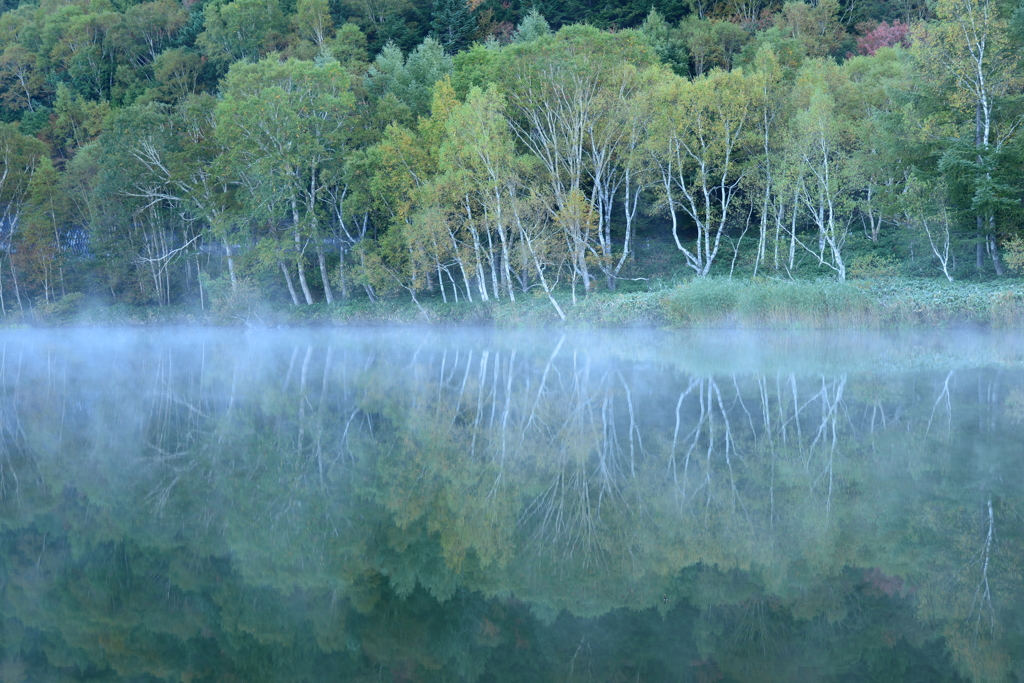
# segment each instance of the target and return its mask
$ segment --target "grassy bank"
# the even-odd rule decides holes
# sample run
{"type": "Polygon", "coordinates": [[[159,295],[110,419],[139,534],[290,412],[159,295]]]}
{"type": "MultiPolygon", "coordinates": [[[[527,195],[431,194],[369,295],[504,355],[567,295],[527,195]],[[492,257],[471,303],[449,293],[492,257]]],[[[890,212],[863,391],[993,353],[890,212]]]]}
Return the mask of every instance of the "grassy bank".
{"type": "Polygon", "coordinates": [[[295,307],[265,302],[253,294],[242,293],[198,307],[159,307],[102,306],[71,296],[55,304],[7,316],[7,325],[226,325],[258,327],[289,325],[419,325],[426,324],[494,326],[506,328],[556,326],[579,327],[740,328],[752,329],[894,329],[976,327],[999,329],[1024,329],[1024,281],[1014,280],[977,283],[950,283],[933,280],[897,278],[841,283],[831,280],[803,281],[707,278],[649,291],[601,292],[579,297],[574,306],[567,292],[559,297],[567,318],[564,324],[546,298],[535,292],[519,294],[516,302],[444,304],[438,299],[421,300],[422,311],[408,297],[394,296],[371,302],[364,298],[340,303],[295,307]]]}

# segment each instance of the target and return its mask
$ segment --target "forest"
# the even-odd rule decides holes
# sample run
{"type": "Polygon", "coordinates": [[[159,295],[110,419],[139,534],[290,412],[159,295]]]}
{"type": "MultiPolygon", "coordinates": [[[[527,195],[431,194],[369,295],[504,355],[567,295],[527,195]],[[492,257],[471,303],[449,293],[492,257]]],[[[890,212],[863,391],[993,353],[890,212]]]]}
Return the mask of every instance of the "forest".
{"type": "Polygon", "coordinates": [[[927,279],[950,289],[958,282],[1010,281],[1024,270],[1024,141],[1019,127],[1024,120],[1024,5],[995,0],[872,1],[667,0],[613,4],[458,0],[153,0],[3,0],[0,30],[0,314],[12,321],[31,321],[34,312],[97,304],[205,310],[253,299],[296,308],[393,299],[434,307],[542,301],[560,319],[594,292],[633,292],[660,277],[679,282],[726,276],[769,280],[927,279]]]}

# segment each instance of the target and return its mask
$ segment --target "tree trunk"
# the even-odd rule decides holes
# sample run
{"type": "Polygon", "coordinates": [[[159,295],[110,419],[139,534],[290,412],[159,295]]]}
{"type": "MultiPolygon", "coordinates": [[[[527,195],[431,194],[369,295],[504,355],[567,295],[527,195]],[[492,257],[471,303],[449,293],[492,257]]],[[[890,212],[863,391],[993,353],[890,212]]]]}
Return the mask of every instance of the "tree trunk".
{"type": "Polygon", "coordinates": [[[339,278],[339,286],[342,300],[347,300],[349,297],[344,267],[345,251],[343,245],[339,250],[339,264],[338,268],[339,278]]]}
{"type": "Polygon", "coordinates": [[[205,305],[205,294],[202,282],[200,263],[199,259],[199,255],[197,252],[196,256],[197,270],[197,280],[200,298],[201,310],[204,311],[206,310],[205,305]]]}
{"type": "Polygon", "coordinates": [[[499,225],[498,229],[502,253],[502,278],[506,287],[510,300],[514,303],[515,299],[514,289],[510,269],[510,261],[508,245],[504,227],[499,225]]]}
{"type": "Polygon", "coordinates": [[[976,243],[976,267],[979,273],[984,269],[984,259],[986,243],[984,236],[983,218],[980,215],[976,217],[976,227],[978,235],[976,243]]]}
{"type": "Polygon", "coordinates": [[[334,304],[334,296],[329,281],[328,273],[326,265],[326,260],[324,251],[321,247],[317,247],[317,253],[318,261],[322,282],[324,289],[326,302],[329,304],[334,304]]]}
{"type": "Polygon", "coordinates": [[[489,298],[484,275],[484,266],[481,257],[482,246],[479,237],[478,231],[474,228],[470,226],[470,231],[473,238],[473,242],[475,266],[475,275],[479,293],[482,301],[487,302],[489,298]]]}
{"type": "Polygon", "coordinates": [[[283,261],[279,261],[279,265],[284,276],[294,305],[299,306],[300,304],[289,269],[283,261]]]}
{"type": "Polygon", "coordinates": [[[19,310],[24,314],[24,308],[20,294],[20,289],[18,284],[15,265],[13,260],[8,254],[10,268],[12,275],[12,280],[14,287],[19,310]]]}
{"type": "Polygon", "coordinates": [[[533,246],[532,241],[520,223],[520,232],[527,247],[530,253],[543,289],[549,300],[564,323],[566,316],[554,296],[544,274],[544,268],[536,251],[533,246]]]}
{"type": "MultiPolygon", "coordinates": [[[[996,273],[1000,277],[1004,275],[1004,270],[1002,265],[997,241],[994,234],[990,233],[988,236],[990,253],[996,273]]],[[[990,216],[990,221],[993,220],[990,216]]]]}
{"type": "Polygon", "coordinates": [[[500,300],[500,289],[498,283],[498,265],[496,262],[498,257],[495,253],[491,232],[488,229],[487,234],[489,246],[488,253],[488,257],[490,268],[494,299],[500,300]]]}
{"type": "Polygon", "coordinates": [[[442,296],[443,303],[447,304],[448,303],[445,286],[443,282],[442,269],[440,261],[435,261],[438,283],[442,296]]]}
{"type": "Polygon", "coordinates": [[[301,239],[297,229],[294,233],[294,238],[296,249],[296,263],[299,280],[307,306],[313,304],[313,298],[311,294],[305,274],[304,266],[303,251],[301,247],[301,239]]]}
{"type": "Polygon", "coordinates": [[[234,259],[231,245],[225,240],[224,245],[230,279],[232,290],[232,292],[237,292],[237,278],[234,259]]]}
{"type": "Polygon", "coordinates": [[[2,256],[0,256],[0,312],[2,312],[3,317],[6,318],[7,314],[6,308],[3,295],[2,272],[2,256]]]}

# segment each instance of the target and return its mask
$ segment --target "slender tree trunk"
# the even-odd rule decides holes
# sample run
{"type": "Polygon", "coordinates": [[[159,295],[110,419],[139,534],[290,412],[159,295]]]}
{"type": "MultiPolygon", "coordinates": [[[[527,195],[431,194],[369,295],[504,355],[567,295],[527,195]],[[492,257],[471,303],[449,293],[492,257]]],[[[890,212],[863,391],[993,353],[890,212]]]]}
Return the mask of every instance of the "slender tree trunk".
{"type": "Polygon", "coordinates": [[[498,274],[499,266],[496,262],[499,256],[495,254],[492,236],[489,229],[487,232],[489,246],[488,253],[488,257],[490,268],[494,299],[500,300],[500,290],[498,282],[498,274]]]}
{"type": "Polygon", "coordinates": [[[458,285],[455,279],[452,275],[450,270],[446,267],[442,270],[448,277],[451,283],[456,305],[459,301],[459,292],[458,285]]]}
{"type": "Polygon", "coordinates": [[[976,218],[976,229],[977,233],[976,248],[976,268],[980,273],[984,267],[984,258],[987,238],[984,235],[983,218],[979,214],[976,218]]]}
{"type": "Polygon", "coordinates": [[[793,206],[791,211],[790,224],[790,238],[788,258],[788,271],[792,277],[792,271],[795,266],[796,236],[797,221],[799,201],[799,189],[794,189],[793,206]]]}
{"type": "Polygon", "coordinates": [[[489,301],[489,297],[486,285],[486,279],[484,275],[484,265],[481,257],[482,247],[479,237],[479,232],[471,226],[470,230],[473,240],[474,257],[475,265],[475,275],[479,293],[483,302],[489,301]]]}
{"type": "Polygon", "coordinates": [[[18,283],[16,272],[16,268],[13,259],[8,253],[9,264],[12,275],[12,280],[14,287],[19,310],[24,314],[24,308],[20,294],[20,289],[18,283]]]}
{"type": "Polygon", "coordinates": [[[633,223],[638,207],[643,185],[638,183],[636,189],[631,191],[631,173],[627,170],[626,174],[623,204],[625,220],[625,228],[623,242],[623,251],[612,273],[612,277],[609,286],[612,290],[616,289],[618,275],[632,252],[632,243],[633,223]]]}
{"type": "MultiPolygon", "coordinates": [[[[364,283],[363,287],[370,301],[374,303],[378,302],[378,298],[372,284],[364,283]]],[[[361,250],[357,251],[358,256],[359,254],[360,264],[365,271],[365,259],[361,250]]]]}
{"type": "Polygon", "coordinates": [[[238,286],[233,252],[230,243],[225,239],[224,244],[225,252],[228,268],[232,290],[233,292],[237,292],[238,286]]]}
{"type": "Polygon", "coordinates": [[[508,244],[506,237],[506,231],[503,226],[498,225],[498,231],[501,244],[502,256],[503,280],[506,286],[507,292],[511,301],[515,303],[515,297],[513,283],[510,268],[510,262],[508,244]]]}
{"type": "Polygon", "coordinates": [[[317,253],[319,268],[324,289],[326,302],[333,305],[334,301],[333,291],[329,282],[328,272],[326,264],[326,260],[324,251],[321,246],[317,248],[317,253]]]}
{"type": "MultiPolygon", "coordinates": [[[[466,289],[466,296],[469,302],[473,302],[472,293],[471,281],[465,263],[465,259],[456,252],[456,258],[466,289]]],[[[457,288],[457,284],[453,281],[453,286],[457,288]]],[[[455,246],[454,241],[453,237],[453,246],[455,246]]]]}
{"type": "Polygon", "coordinates": [[[446,288],[443,281],[442,273],[442,269],[440,261],[435,261],[437,275],[439,288],[441,289],[443,303],[447,304],[448,303],[446,291],[446,288]]]}
{"type": "Polygon", "coordinates": [[[197,276],[197,282],[199,291],[201,308],[202,311],[205,311],[205,295],[201,275],[201,270],[199,258],[199,254],[196,252],[197,276]]]}
{"type": "Polygon", "coordinates": [[[586,261],[587,245],[589,241],[589,230],[584,231],[581,226],[577,226],[577,245],[576,245],[581,276],[583,280],[585,293],[589,294],[592,286],[592,279],[589,273],[589,268],[586,261]]]}
{"type": "Polygon", "coordinates": [[[545,277],[544,272],[544,268],[540,261],[539,257],[534,248],[532,242],[524,229],[520,227],[521,233],[530,253],[543,289],[549,300],[563,322],[567,319],[560,305],[554,297],[545,277]]]}
{"type": "Polygon", "coordinates": [[[301,238],[297,230],[293,232],[296,249],[296,264],[300,284],[307,305],[313,304],[313,298],[305,274],[303,252],[301,242],[301,238]]]}
{"type": "Polygon", "coordinates": [[[279,265],[285,278],[288,288],[290,294],[294,305],[299,306],[300,304],[290,271],[284,261],[279,261],[279,265]]]}
{"type": "MultiPolygon", "coordinates": [[[[997,241],[994,233],[990,232],[988,236],[990,252],[993,263],[996,273],[1000,277],[1004,275],[1004,270],[1002,265],[997,241]]],[[[989,220],[994,222],[994,218],[990,216],[989,220]]]]}
{"type": "MultiPolygon", "coordinates": [[[[976,265],[978,272],[982,271],[984,264],[984,253],[987,246],[987,238],[984,233],[985,229],[984,221],[982,215],[977,215],[976,220],[977,239],[976,248],[976,265]]],[[[982,103],[980,99],[976,103],[976,116],[975,145],[978,152],[975,159],[980,167],[983,163],[983,157],[981,151],[985,146],[985,141],[983,136],[982,113],[982,103]]]]}
{"type": "Polygon", "coordinates": [[[347,300],[349,297],[344,265],[345,253],[344,245],[339,250],[339,263],[338,267],[339,281],[338,283],[342,300],[347,300]]]}

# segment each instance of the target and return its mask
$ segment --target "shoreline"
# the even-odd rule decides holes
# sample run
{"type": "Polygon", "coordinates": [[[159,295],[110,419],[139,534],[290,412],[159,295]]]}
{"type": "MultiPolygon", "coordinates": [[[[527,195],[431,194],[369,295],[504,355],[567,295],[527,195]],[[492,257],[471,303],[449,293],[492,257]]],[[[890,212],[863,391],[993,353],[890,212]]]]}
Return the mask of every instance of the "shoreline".
{"type": "Polygon", "coordinates": [[[76,294],[24,313],[9,313],[0,327],[216,326],[253,328],[274,327],[403,326],[598,329],[635,328],[682,329],[824,330],[878,330],[967,328],[1024,330],[1024,281],[956,282],[902,278],[851,281],[843,283],[832,280],[797,281],[762,278],[711,278],[641,291],[579,293],[573,306],[570,292],[557,292],[567,320],[562,322],[542,291],[517,293],[517,301],[443,303],[439,298],[422,298],[417,306],[410,298],[392,294],[372,303],[364,297],[330,305],[323,303],[297,307],[262,300],[252,296],[231,296],[204,307],[103,305],[76,294]]]}

